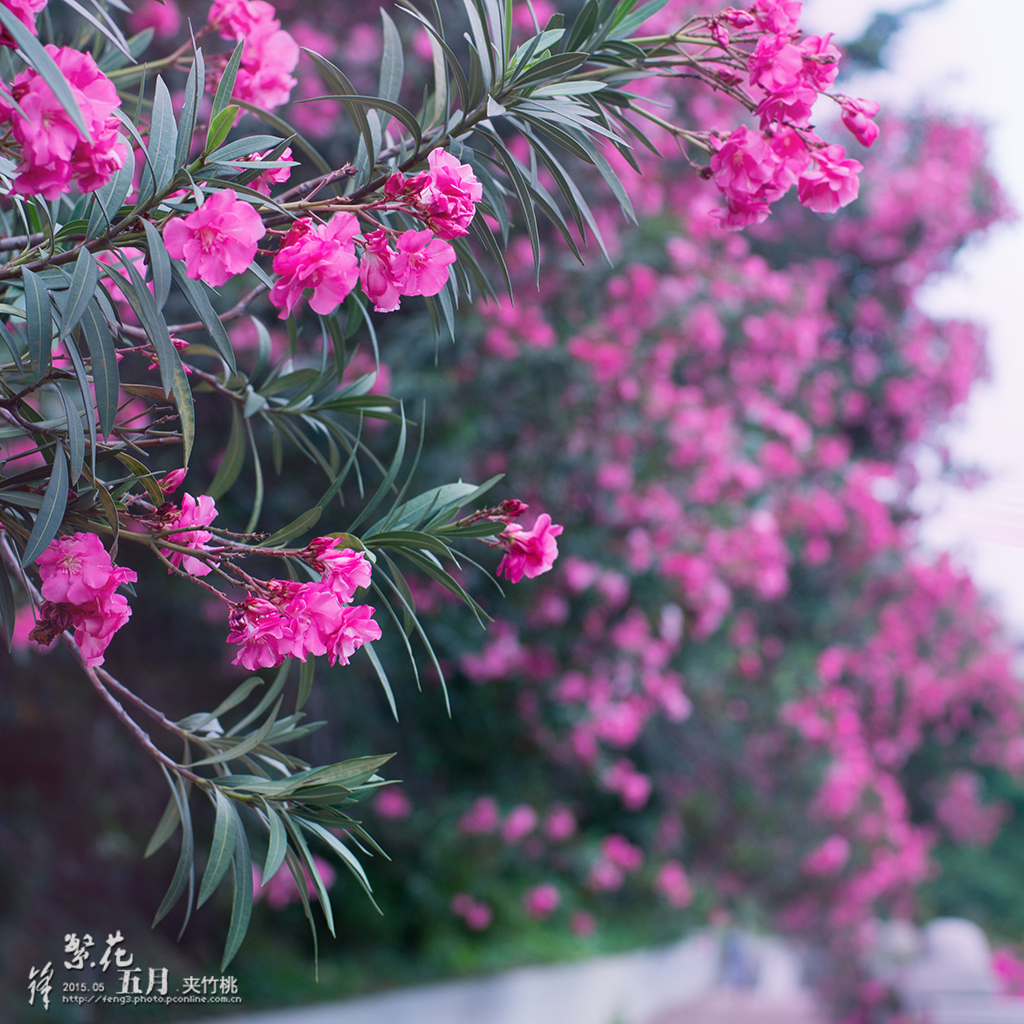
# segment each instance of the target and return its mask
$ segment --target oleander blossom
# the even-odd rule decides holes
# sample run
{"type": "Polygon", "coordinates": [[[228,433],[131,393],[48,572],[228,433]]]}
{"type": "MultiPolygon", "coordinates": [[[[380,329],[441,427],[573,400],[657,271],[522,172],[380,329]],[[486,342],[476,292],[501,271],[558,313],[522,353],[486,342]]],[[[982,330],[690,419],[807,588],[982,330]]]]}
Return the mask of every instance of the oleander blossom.
{"type": "Polygon", "coordinates": [[[115,591],[123,584],[137,581],[137,574],[132,570],[114,565],[96,534],[76,533],[52,541],[36,561],[42,582],[40,590],[45,599],[38,622],[29,637],[41,643],[49,643],[61,632],[73,627],[75,642],[81,650],[87,666],[94,667],[103,663],[105,651],[113,636],[130,618],[131,610],[126,598],[115,591]]]}
{"type": "MultiPolygon", "coordinates": [[[[165,538],[178,545],[201,551],[206,551],[206,543],[213,537],[209,531],[195,528],[210,525],[218,514],[214,499],[208,495],[200,495],[198,499],[185,492],[180,509],[171,518],[162,520],[162,530],[173,530],[165,538]]],[[[172,565],[198,577],[208,575],[212,570],[212,566],[200,559],[182,552],[161,548],[161,553],[172,565]]]]}
{"type": "Polygon", "coordinates": [[[864,167],[859,161],[845,157],[845,147],[833,144],[814,150],[811,155],[812,161],[811,166],[803,172],[798,182],[798,195],[801,203],[818,213],[834,213],[857,198],[859,190],[859,173],[864,167]]]}
{"type": "MultiPolygon", "coordinates": [[[[33,35],[38,35],[36,24],[36,16],[47,5],[47,0],[0,0],[6,8],[16,15],[23,25],[31,31],[33,35]]],[[[16,44],[5,27],[0,32],[0,45],[12,48],[18,48],[16,44]]]]}
{"type": "Polygon", "coordinates": [[[11,134],[22,151],[13,185],[14,192],[25,195],[41,195],[50,202],[69,190],[73,181],[83,193],[103,187],[124,164],[127,151],[119,133],[119,122],[112,112],[121,106],[115,86],[98,67],[91,55],[66,47],[47,45],[46,49],[65,77],[87,125],[91,142],[75,125],[42,77],[32,69],[25,70],[14,79],[10,94],[20,107],[20,112],[5,101],[4,94],[0,92],[0,123],[11,121],[11,134]]]}
{"type": "Polygon", "coordinates": [[[482,187],[470,165],[460,163],[453,155],[442,149],[435,149],[428,155],[428,169],[418,199],[418,206],[439,238],[450,239],[465,235],[476,211],[476,204],[482,199],[482,187]]]}
{"type": "Polygon", "coordinates": [[[363,292],[374,304],[375,312],[393,312],[399,308],[401,296],[400,281],[395,272],[394,265],[396,254],[389,246],[387,233],[381,228],[365,234],[363,252],[359,262],[359,278],[363,292]]]}
{"type": "Polygon", "coordinates": [[[399,235],[396,241],[397,254],[392,261],[393,273],[399,284],[402,295],[434,296],[441,291],[449,278],[448,267],[456,261],[456,252],[449,243],[433,236],[429,230],[418,231],[408,230],[399,235]]]}
{"type": "Polygon", "coordinates": [[[278,666],[289,656],[304,662],[310,656],[327,656],[329,663],[347,665],[353,653],[366,643],[381,638],[380,628],[373,618],[374,607],[349,604],[358,589],[369,586],[372,569],[363,552],[337,548],[341,538],[321,537],[314,540],[299,556],[321,573],[321,581],[305,583],[275,579],[266,584],[265,595],[251,595],[231,608],[228,641],[242,646],[232,663],[252,669],[278,666]]]}
{"type": "Polygon", "coordinates": [[[531,530],[527,531],[517,524],[508,524],[497,541],[507,551],[499,564],[496,575],[505,577],[511,583],[519,582],[524,576],[533,578],[550,570],[558,554],[556,538],[564,531],[562,526],[553,524],[548,513],[542,513],[531,530]]]}
{"type": "Polygon", "coordinates": [[[183,218],[175,217],[166,222],[163,233],[166,248],[172,258],[185,260],[187,277],[215,286],[223,285],[232,277],[249,269],[255,257],[258,241],[265,236],[266,230],[253,207],[238,199],[234,191],[229,189],[212,195],[194,212],[183,218]]]}
{"type": "Polygon", "coordinates": [[[841,119],[849,131],[866,147],[870,147],[878,137],[880,133],[879,127],[873,120],[879,112],[881,106],[876,102],[860,98],[842,97],[840,101],[841,107],[841,119]]]}
{"type": "Polygon", "coordinates": [[[324,314],[332,313],[351,291],[358,280],[359,269],[354,246],[354,238],[358,231],[358,219],[351,214],[338,212],[327,224],[314,224],[310,218],[302,218],[293,225],[274,258],[273,269],[280,276],[269,293],[270,301],[281,310],[279,318],[288,318],[307,288],[313,291],[308,303],[314,312],[324,314]]]}

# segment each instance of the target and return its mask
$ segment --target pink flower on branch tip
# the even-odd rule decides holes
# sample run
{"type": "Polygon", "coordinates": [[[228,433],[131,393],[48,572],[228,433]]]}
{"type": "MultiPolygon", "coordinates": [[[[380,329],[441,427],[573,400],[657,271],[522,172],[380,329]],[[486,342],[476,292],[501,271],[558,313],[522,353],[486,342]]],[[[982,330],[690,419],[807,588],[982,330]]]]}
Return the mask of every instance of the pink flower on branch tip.
{"type": "Polygon", "coordinates": [[[558,554],[556,538],[564,531],[562,526],[553,524],[548,513],[542,513],[531,530],[527,531],[515,523],[508,524],[498,538],[498,543],[506,552],[498,567],[496,575],[503,576],[511,583],[519,582],[524,576],[533,578],[550,570],[558,554]]]}
{"type": "Polygon", "coordinates": [[[250,205],[239,200],[233,190],[228,189],[211,196],[195,211],[184,218],[174,217],[164,224],[163,237],[168,253],[172,258],[185,260],[187,277],[215,286],[223,285],[233,276],[243,272],[251,266],[256,254],[258,241],[267,233],[258,213],[250,205]]]}
{"type": "Polygon", "coordinates": [[[850,132],[866,147],[870,147],[880,134],[880,129],[873,119],[879,114],[880,107],[877,102],[860,98],[842,97],[840,101],[841,107],[841,119],[850,132]]]}
{"type": "Polygon", "coordinates": [[[371,581],[372,568],[364,552],[337,546],[343,543],[342,538],[328,537],[317,537],[300,553],[300,557],[323,576],[323,580],[342,604],[350,602],[358,589],[368,587],[371,581]]]}
{"type": "Polygon", "coordinates": [[[476,204],[482,199],[482,187],[470,165],[460,163],[453,155],[442,149],[434,149],[428,156],[428,170],[417,202],[418,206],[439,238],[449,239],[465,235],[476,211],[476,204]]]}
{"type": "Polygon", "coordinates": [[[393,273],[400,282],[401,294],[411,296],[415,295],[432,296],[441,292],[449,277],[448,267],[456,261],[456,252],[450,244],[434,237],[429,230],[417,231],[409,230],[399,235],[396,241],[397,253],[392,262],[393,273]]]}
{"type": "Polygon", "coordinates": [[[273,269],[280,276],[271,289],[269,296],[272,302],[281,309],[280,319],[289,316],[307,288],[312,291],[309,304],[314,313],[327,314],[333,312],[351,291],[358,279],[359,268],[355,254],[354,239],[358,229],[358,221],[352,214],[338,213],[326,224],[314,224],[310,218],[302,218],[291,228],[274,258],[273,269]]]}
{"type": "Polygon", "coordinates": [[[402,293],[400,280],[395,271],[394,264],[396,253],[390,248],[387,234],[382,228],[365,234],[363,253],[359,262],[359,279],[364,293],[374,304],[375,312],[393,312],[399,308],[402,293]]]}
{"type": "MultiPolygon", "coordinates": [[[[180,511],[176,510],[169,516],[161,516],[160,523],[161,531],[174,531],[166,536],[167,540],[179,545],[202,551],[208,550],[204,547],[213,535],[209,531],[193,528],[210,525],[218,514],[214,499],[207,495],[202,495],[197,499],[186,492],[183,497],[180,511]]],[[[203,560],[172,549],[161,549],[161,554],[168,558],[171,564],[194,576],[206,576],[213,568],[203,560]]]]}
{"type": "Polygon", "coordinates": [[[859,161],[845,157],[845,148],[835,144],[812,150],[812,166],[803,172],[798,182],[798,195],[802,204],[819,213],[834,213],[857,198],[859,190],[859,173],[864,167],[859,161]]]}

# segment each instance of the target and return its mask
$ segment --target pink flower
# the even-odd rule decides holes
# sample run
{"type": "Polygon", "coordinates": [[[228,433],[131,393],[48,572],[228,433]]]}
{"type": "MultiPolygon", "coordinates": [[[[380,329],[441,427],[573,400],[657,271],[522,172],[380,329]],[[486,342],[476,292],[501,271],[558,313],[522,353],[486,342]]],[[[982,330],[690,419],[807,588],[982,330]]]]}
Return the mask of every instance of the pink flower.
{"type": "Polygon", "coordinates": [[[434,238],[429,230],[419,231],[410,230],[399,235],[396,242],[398,253],[392,264],[394,275],[401,282],[400,287],[402,295],[415,295],[432,296],[438,294],[447,282],[449,276],[447,268],[456,261],[456,252],[450,244],[438,238],[434,238]]]}
{"type": "Polygon", "coordinates": [[[717,152],[711,156],[710,164],[716,186],[730,199],[749,200],[759,196],[765,186],[774,178],[779,160],[778,156],[762,136],[741,124],[720,146],[717,152]]]}
{"type": "Polygon", "coordinates": [[[799,21],[802,9],[802,0],[755,0],[749,9],[759,27],[764,31],[776,33],[793,33],[799,31],[799,21]]]}
{"type": "Polygon", "coordinates": [[[570,928],[574,935],[580,938],[587,938],[594,934],[596,930],[596,920],[589,912],[580,910],[573,913],[570,919],[570,928]]]}
{"type": "Polygon", "coordinates": [[[245,43],[241,62],[232,96],[265,110],[271,110],[287,102],[297,81],[290,73],[296,68],[300,54],[299,46],[291,35],[280,28],[279,21],[259,21],[244,35],[245,43]]]}
{"type": "Polygon", "coordinates": [[[275,8],[264,0],[214,0],[208,14],[208,21],[211,26],[219,31],[223,39],[241,39],[246,37],[259,25],[275,21],[275,8]]]}
{"type": "Polygon", "coordinates": [[[822,92],[831,86],[837,76],[841,53],[831,42],[833,32],[823,37],[815,36],[807,36],[799,42],[799,51],[802,55],[804,79],[816,90],[822,92]]]}
{"type": "Polygon", "coordinates": [[[864,168],[861,163],[853,159],[845,158],[845,149],[837,144],[812,151],[812,166],[802,174],[798,182],[798,195],[802,204],[819,213],[834,213],[857,198],[859,187],[858,173],[864,168]]]}
{"type": "Polygon", "coordinates": [[[487,904],[476,900],[467,893],[460,893],[453,897],[450,905],[452,912],[463,919],[467,927],[474,931],[482,931],[489,927],[493,918],[493,912],[487,904]]]}
{"type": "Polygon", "coordinates": [[[115,86],[99,69],[91,55],[67,47],[57,48],[48,44],[47,51],[64,74],[86,122],[92,141],[86,141],[41,76],[30,68],[15,77],[10,93],[20,106],[21,114],[6,104],[0,93],[0,123],[12,120],[11,134],[22,150],[13,191],[22,194],[40,194],[48,200],[57,199],[75,181],[82,191],[93,191],[105,184],[124,163],[126,150],[119,134],[119,123],[112,113],[121,105],[115,86]]]}
{"type": "MultiPolygon", "coordinates": [[[[218,516],[214,499],[207,495],[201,495],[197,500],[187,493],[183,495],[181,510],[174,517],[164,521],[162,529],[175,531],[166,538],[176,544],[199,550],[206,550],[205,545],[212,535],[209,531],[190,529],[191,527],[208,525],[218,516]]],[[[213,568],[205,562],[192,556],[169,549],[161,549],[161,554],[168,558],[172,565],[180,568],[194,576],[206,576],[213,568]]]]}
{"type": "Polygon", "coordinates": [[[479,797],[474,801],[469,810],[460,817],[458,824],[459,831],[464,835],[485,834],[493,833],[497,829],[499,822],[499,812],[497,802],[491,797],[479,797]]]}
{"type": "Polygon", "coordinates": [[[412,813],[413,807],[412,802],[398,786],[389,786],[380,790],[373,802],[373,808],[380,817],[391,820],[402,820],[406,818],[412,813]]]}
{"type": "Polygon", "coordinates": [[[342,543],[342,538],[328,537],[315,538],[300,555],[306,562],[323,575],[323,580],[342,603],[350,602],[358,589],[368,587],[371,581],[372,570],[364,552],[345,548],[337,551],[337,546],[342,543]]]}
{"type": "Polygon", "coordinates": [[[805,127],[809,124],[812,111],[818,94],[813,88],[805,84],[796,84],[783,90],[769,94],[757,107],[755,113],[759,116],[761,129],[766,130],[774,123],[787,123],[805,127]]]}
{"type": "Polygon", "coordinates": [[[844,124],[857,139],[866,147],[870,147],[877,138],[880,132],[878,125],[872,120],[879,112],[880,108],[878,103],[870,100],[843,97],[841,104],[841,117],[844,124]]]}
{"type": "Polygon", "coordinates": [[[676,909],[684,909],[692,902],[692,890],[685,869],[679,861],[668,861],[660,868],[654,884],[655,889],[676,909]]]}
{"type": "Polygon", "coordinates": [[[128,21],[130,32],[137,34],[153,27],[155,40],[170,39],[177,35],[181,22],[181,13],[176,0],[145,0],[133,12],[128,21]]]}
{"type": "Polygon", "coordinates": [[[559,842],[568,839],[575,833],[577,825],[573,812],[567,807],[560,804],[551,806],[544,824],[544,833],[551,842],[559,842]]]}
{"type": "Polygon", "coordinates": [[[187,469],[177,469],[168,473],[158,481],[158,485],[163,493],[168,494],[173,493],[182,483],[187,473],[187,469]]]}
{"type": "Polygon", "coordinates": [[[624,876],[620,867],[604,859],[598,861],[593,865],[589,874],[587,883],[592,890],[599,892],[609,892],[618,891],[624,883],[624,876]]]}
{"type": "Polygon", "coordinates": [[[543,513],[538,516],[533,528],[528,532],[516,523],[508,524],[499,538],[499,543],[507,552],[499,564],[496,575],[505,577],[512,583],[518,582],[525,576],[533,578],[550,570],[558,554],[556,539],[563,531],[563,526],[552,524],[549,514],[543,513]]]}
{"type": "Polygon", "coordinates": [[[460,163],[454,156],[442,149],[434,149],[428,156],[428,173],[418,199],[418,205],[439,238],[449,239],[465,235],[476,211],[476,204],[482,199],[482,186],[469,165],[460,163]]]}
{"type": "Polygon", "coordinates": [[[632,844],[621,835],[615,834],[606,837],[602,842],[601,846],[603,857],[627,873],[638,870],[642,866],[644,859],[644,854],[641,848],[632,844]]]}
{"type": "MultiPolygon", "coordinates": [[[[34,35],[38,35],[35,20],[38,13],[46,6],[47,0],[0,0],[6,8],[14,13],[18,18],[34,35]]],[[[18,48],[16,44],[4,27],[0,32],[0,46],[18,48]]]]}
{"type": "MultiPolygon", "coordinates": [[[[259,868],[253,867],[253,899],[257,902],[265,898],[268,905],[275,910],[280,910],[292,903],[301,902],[301,896],[291,871],[285,863],[266,884],[262,884],[259,868]]],[[[330,889],[337,877],[333,866],[314,854],[313,864],[323,883],[325,889],[330,889]]],[[[303,864],[303,871],[305,875],[308,899],[315,900],[320,896],[307,868],[303,864]]]]}
{"type": "Polygon", "coordinates": [[[57,603],[84,605],[94,601],[109,589],[112,578],[121,574],[114,588],[127,580],[135,581],[137,577],[133,571],[114,567],[109,554],[97,536],[91,533],[76,533],[71,536],[58,537],[52,541],[37,559],[42,581],[41,592],[44,599],[57,603]]]}
{"type": "Polygon", "coordinates": [[[761,35],[748,63],[751,85],[757,85],[769,93],[782,92],[795,86],[802,81],[804,69],[804,58],[801,49],[791,43],[788,35],[761,35]]]}
{"type": "Polygon", "coordinates": [[[511,810],[502,828],[502,837],[506,843],[514,843],[519,841],[535,829],[537,822],[537,815],[534,809],[526,804],[520,804],[511,810]]]}
{"type": "Polygon", "coordinates": [[[812,876],[825,876],[838,874],[848,861],[850,853],[850,843],[844,836],[834,835],[826,839],[805,858],[801,869],[804,874],[812,876]]]}
{"type": "Polygon", "coordinates": [[[279,318],[287,318],[302,297],[305,289],[311,289],[310,307],[314,312],[325,314],[333,312],[351,291],[358,278],[358,265],[354,248],[354,238],[358,230],[358,221],[352,214],[338,213],[325,225],[314,225],[309,217],[300,219],[287,234],[273,261],[273,269],[280,276],[271,289],[269,297],[281,310],[279,318]]]}
{"type": "Polygon", "coordinates": [[[523,895],[523,905],[528,915],[541,921],[551,916],[561,903],[561,893],[554,885],[547,883],[533,887],[523,895]]]}
{"type": "Polygon", "coordinates": [[[374,607],[361,605],[344,607],[339,625],[331,637],[328,648],[328,661],[332,666],[337,663],[347,665],[352,654],[367,642],[379,639],[382,634],[379,626],[372,618],[374,607]]]}
{"type": "Polygon", "coordinates": [[[250,205],[237,199],[236,193],[230,189],[214,194],[195,211],[184,218],[174,217],[164,224],[163,237],[169,255],[176,259],[185,259],[187,277],[195,280],[202,280],[215,287],[225,284],[231,277],[248,269],[255,258],[258,242],[267,233],[260,217],[250,205]]]}
{"type": "Polygon", "coordinates": [[[396,253],[389,247],[387,233],[382,229],[378,229],[365,235],[364,250],[359,263],[359,276],[363,291],[374,304],[374,310],[378,312],[392,312],[400,307],[401,287],[400,279],[395,273],[393,265],[396,253]]]}
{"type": "Polygon", "coordinates": [[[291,653],[296,640],[292,623],[288,616],[282,614],[276,605],[265,599],[249,595],[244,601],[233,607],[229,619],[230,630],[227,638],[228,642],[243,645],[231,664],[241,665],[249,670],[280,665],[291,653]]]}
{"type": "MultiPolygon", "coordinates": [[[[104,659],[104,653],[115,632],[126,624],[131,615],[131,609],[125,597],[112,591],[116,584],[112,579],[112,588],[85,605],[75,605],[71,607],[71,621],[75,628],[75,641],[82,651],[88,666],[102,665],[104,659]]],[[[114,570],[124,574],[129,573],[134,581],[136,574],[128,569],[114,570]]]]}

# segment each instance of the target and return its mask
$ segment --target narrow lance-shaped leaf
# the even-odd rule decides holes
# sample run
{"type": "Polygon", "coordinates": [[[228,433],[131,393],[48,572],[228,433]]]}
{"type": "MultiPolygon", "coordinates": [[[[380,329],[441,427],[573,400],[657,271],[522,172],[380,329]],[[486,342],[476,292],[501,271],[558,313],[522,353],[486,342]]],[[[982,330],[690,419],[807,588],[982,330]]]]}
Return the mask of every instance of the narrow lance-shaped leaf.
{"type": "Polygon", "coordinates": [[[195,57],[186,82],[183,107],[179,119],[175,150],[175,167],[182,167],[188,165],[199,104],[202,99],[205,86],[205,66],[202,50],[197,48],[195,52],[195,57]]]}
{"type": "Polygon", "coordinates": [[[90,240],[105,232],[114,219],[132,187],[135,167],[135,159],[133,146],[125,145],[125,163],[106,184],[94,193],[95,201],[86,231],[86,238],[90,240]]]}
{"type": "Polygon", "coordinates": [[[12,650],[12,643],[15,620],[15,608],[13,592],[7,568],[2,559],[0,559],[0,624],[3,628],[5,640],[8,651],[12,650]]]}
{"type": "Polygon", "coordinates": [[[237,405],[232,402],[232,425],[224,456],[213,480],[205,492],[215,499],[222,497],[235,483],[244,465],[246,448],[246,440],[242,417],[237,405]]]}
{"type": "Polygon", "coordinates": [[[183,264],[177,260],[172,260],[170,265],[172,276],[201,322],[233,374],[237,369],[235,357],[231,343],[223,324],[213,306],[202,283],[188,278],[183,264]]]}
{"type": "MultiPolygon", "coordinates": [[[[233,868],[234,892],[232,914],[221,967],[222,973],[238,951],[247,931],[251,915],[253,900],[253,884],[250,849],[243,825],[238,820],[236,837],[235,854],[232,862],[233,868]]],[[[231,809],[237,820],[237,812],[232,805],[231,809]]]]}
{"type": "Polygon", "coordinates": [[[165,248],[160,232],[147,218],[142,220],[145,233],[154,287],[154,297],[158,310],[162,310],[166,303],[169,296],[171,284],[171,269],[170,258],[165,248]]]}
{"type": "Polygon", "coordinates": [[[148,165],[143,172],[139,193],[139,202],[145,202],[149,197],[162,191],[174,175],[178,129],[172,109],[170,94],[162,78],[157,76],[147,145],[148,165]]]}
{"type": "Polygon", "coordinates": [[[209,145],[209,139],[218,115],[229,105],[237,74],[240,66],[245,40],[238,42],[227,64],[215,94],[210,116],[210,129],[208,133],[207,148],[212,149],[209,145]]]}
{"type": "Polygon", "coordinates": [[[95,302],[90,302],[81,319],[81,328],[89,347],[98,418],[101,432],[106,436],[110,436],[115,422],[120,385],[118,363],[113,339],[106,320],[95,302]]]}
{"type": "Polygon", "coordinates": [[[99,268],[95,258],[87,249],[83,248],[79,252],[65,300],[59,335],[62,340],[77,326],[95,293],[99,278],[99,268]]]}
{"type": "Polygon", "coordinates": [[[187,903],[186,924],[191,912],[192,894],[194,886],[194,838],[187,794],[180,777],[172,781],[165,769],[161,766],[170,785],[183,829],[181,850],[177,866],[166,894],[157,911],[153,923],[154,927],[170,911],[177,902],[187,885],[189,889],[189,898],[187,903]]]}
{"type": "Polygon", "coordinates": [[[84,464],[84,450],[85,446],[84,431],[78,410],[63,386],[58,384],[57,389],[64,408],[68,429],[68,441],[70,468],[70,484],[77,483],[84,464]]]}
{"type": "Polygon", "coordinates": [[[169,799],[162,816],[151,838],[143,855],[147,859],[163,846],[176,830],[181,819],[176,796],[172,795],[169,799]]]}
{"type": "Polygon", "coordinates": [[[25,296],[26,316],[26,329],[29,359],[35,370],[37,380],[42,378],[50,368],[53,328],[49,295],[40,277],[26,267],[22,272],[25,296]]]}
{"type": "Polygon", "coordinates": [[[55,447],[55,452],[51,475],[43,499],[42,504],[29,537],[21,562],[23,568],[35,561],[56,535],[63,519],[68,495],[68,469],[63,446],[58,442],[55,447]]]}
{"type": "Polygon", "coordinates": [[[288,845],[286,831],[276,810],[268,803],[264,802],[269,832],[269,840],[267,854],[262,873],[261,885],[266,885],[276,874],[284,860],[288,845]]]}
{"type": "Polygon", "coordinates": [[[214,800],[216,811],[215,826],[208,860],[198,894],[196,906],[200,908],[213,893],[228,868],[235,853],[237,834],[240,823],[232,801],[218,788],[214,788],[214,800]]]}

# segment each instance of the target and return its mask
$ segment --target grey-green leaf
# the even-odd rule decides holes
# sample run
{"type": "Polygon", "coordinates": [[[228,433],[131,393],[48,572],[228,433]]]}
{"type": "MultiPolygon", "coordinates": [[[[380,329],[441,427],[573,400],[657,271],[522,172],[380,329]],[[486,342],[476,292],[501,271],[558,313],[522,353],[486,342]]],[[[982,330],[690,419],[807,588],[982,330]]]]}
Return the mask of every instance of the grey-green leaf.
{"type": "Polygon", "coordinates": [[[171,269],[170,258],[166,250],[160,233],[152,222],[143,218],[142,223],[145,232],[154,287],[154,297],[158,311],[163,309],[169,296],[171,284],[171,269]]]}
{"type": "Polygon", "coordinates": [[[214,789],[214,799],[216,810],[215,827],[208,860],[197,898],[196,908],[201,907],[212,894],[230,865],[235,852],[237,833],[240,823],[232,801],[218,788],[214,789]]]}
{"type": "Polygon", "coordinates": [[[261,884],[266,885],[279,869],[283,861],[288,848],[286,831],[277,812],[268,803],[264,803],[269,829],[269,841],[267,854],[262,874],[261,884]]]}
{"type": "Polygon", "coordinates": [[[49,369],[51,360],[53,325],[49,296],[42,279],[28,268],[22,270],[26,311],[26,329],[29,359],[35,371],[37,380],[42,378],[49,369]]]}
{"type": "Polygon", "coordinates": [[[253,883],[250,850],[244,828],[239,821],[236,842],[235,855],[233,859],[234,896],[230,925],[221,966],[222,973],[239,949],[247,931],[251,915],[253,899],[253,883]]]}
{"type": "Polygon", "coordinates": [[[64,339],[79,322],[95,293],[99,278],[99,268],[95,258],[87,249],[83,248],[79,252],[65,300],[63,315],[61,319],[60,338],[64,339]]]}
{"type": "Polygon", "coordinates": [[[29,537],[21,562],[22,567],[28,566],[35,560],[55,537],[63,519],[68,495],[68,469],[63,446],[58,442],[55,448],[55,455],[50,479],[43,498],[42,504],[29,537]]]}

